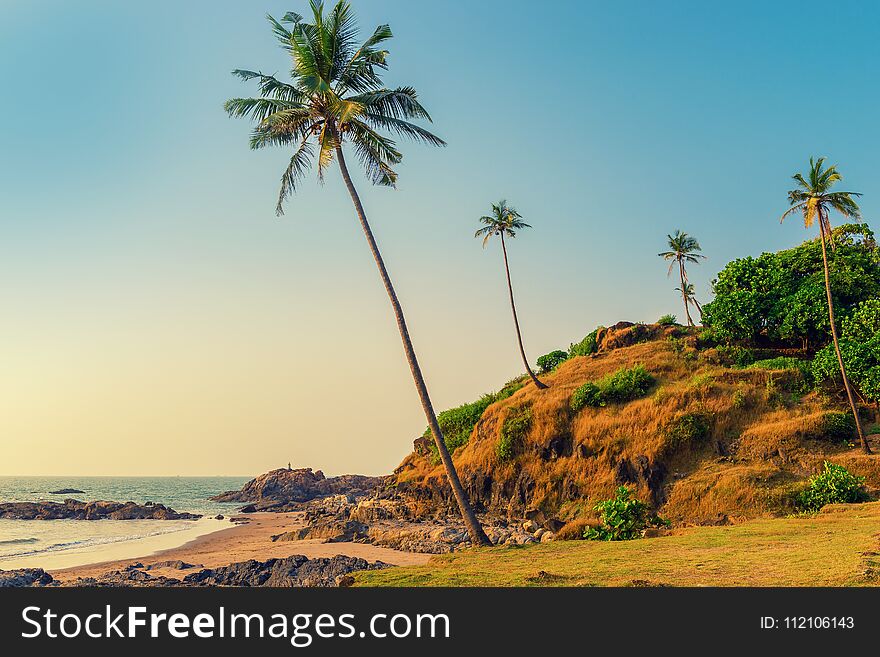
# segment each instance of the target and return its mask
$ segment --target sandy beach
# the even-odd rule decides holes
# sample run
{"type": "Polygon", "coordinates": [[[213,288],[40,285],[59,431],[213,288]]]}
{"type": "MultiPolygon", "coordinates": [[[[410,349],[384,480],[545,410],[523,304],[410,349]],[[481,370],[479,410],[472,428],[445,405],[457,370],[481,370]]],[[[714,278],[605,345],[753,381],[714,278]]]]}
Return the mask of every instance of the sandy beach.
{"type": "MultiPolygon", "coordinates": [[[[396,565],[424,565],[432,555],[403,552],[367,544],[355,543],[324,543],[319,540],[287,541],[271,542],[271,536],[303,526],[302,513],[255,513],[235,518],[246,521],[198,537],[180,546],[146,553],[138,557],[97,562],[67,568],[49,569],[52,575],[60,581],[73,581],[80,577],[97,577],[106,572],[119,569],[138,562],[148,565],[164,561],[177,560],[210,568],[251,559],[264,560],[301,554],[311,558],[341,555],[360,557],[370,561],[377,560],[396,565]]],[[[182,570],[161,568],[152,570],[150,574],[178,578],[196,569],[182,570]]]]}

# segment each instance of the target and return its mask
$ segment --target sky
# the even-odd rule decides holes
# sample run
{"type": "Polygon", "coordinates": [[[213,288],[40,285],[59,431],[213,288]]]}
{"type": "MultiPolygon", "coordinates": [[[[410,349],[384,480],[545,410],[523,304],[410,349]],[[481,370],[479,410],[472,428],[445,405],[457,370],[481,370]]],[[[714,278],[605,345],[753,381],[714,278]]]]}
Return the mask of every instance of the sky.
{"type": "MultiPolygon", "coordinates": [[[[241,67],[284,75],[290,65],[263,16],[307,9],[304,0],[222,1],[0,0],[0,475],[253,475],[290,462],[334,473],[390,473],[426,425],[401,347],[394,319],[337,169],[322,184],[310,177],[280,219],[273,216],[278,182],[290,153],[248,150],[249,123],[224,115],[223,100],[256,92],[229,74],[241,67]]],[[[386,83],[415,85],[447,149],[405,143],[398,189],[372,188],[360,173],[354,177],[402,302],[435,406],[441,410],[473,399],[521,373],[498,244],[483,250],[472,234],[492,203],[506,197],[533,227],[510,244],[511,267],[525,343],[531,359],[579,340],[598,325],[684,314],[659,253],[675,228],[696,235],[709,259],[689,271],[701,303],[711,300],[711,280],[730,259],[793,246],[809,236],[797,221],[779,225],[791,176],[817,154],[839,164],[847,189],[863,192],[862,211],[873,228],[880,206],[880,93],[876,36],[880,5],[862,2],[598,2],[354,0],[364,33],[387,21],[394,31],[386,83]]]]}

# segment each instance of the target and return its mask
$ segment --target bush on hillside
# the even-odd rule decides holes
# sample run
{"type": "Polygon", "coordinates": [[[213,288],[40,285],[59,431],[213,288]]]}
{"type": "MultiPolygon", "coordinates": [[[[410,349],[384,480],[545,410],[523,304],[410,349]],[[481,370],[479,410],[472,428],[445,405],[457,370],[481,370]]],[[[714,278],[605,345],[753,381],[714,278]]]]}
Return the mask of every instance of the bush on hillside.
{"type": "Polygon", "coordinates": [[[853,503],[863,502],[869,499],[864,486],[865,478],[852,474],[842,466],[825,461],[821,473],[810,478],[807,488],[798,495],[796,502],[799,509],[806,512],[817,512],[826,504],[853,503]]]}
{"type": "Polygon", "coordinates": [[[683,412],[676,417],[663,429],[669,449],[675,449],[682,445],[690,444],[708,437],[711,427],[711,417],[708,413],[700,411],[683,412]]]}
{"type": "Polygon", "coordinates": [[[570,407],[573,411],[577,412],[588,406],[593,407],[599,407],[605,405],[599,386],[592,382],[587,382],[575,390],[570,399],[570,407]]]}
{"type": "Polygon", "coordinates": [[[598,332],[601,327],[599,327],[586,336],[578,343],[570,345],[569,352],[569,357],[572,358],[578,356],[587,356],[596,352],[598,348],[596,339],[598,332]]]}
{"type": "Polygon", "coordinates": [[[530,406],[510,409],[502,425],[495,453],[500,461],[508,461],[515,457],[523,443],[531,424],[532,415],[530,406]]]}
{"type": "Polygon", "coordinates": [[[555,350],[542,356],[537,359],[537,364],[541,374],[545,374],[551,372],[559,365],[567,360],[569,356],[567,352],[560,350],[555,350]]]}
{"type": "Polygon", "coordinates": [[[596,407],[604,406],[610,403],[621,403],[629,401],[645,396],[656,380],[642,364],[630,368],[622,368],[594,382],[588,382],[576,389],[570,400],[570,408],[576,412],[587,406],[596,407]]]}
{"type": "Polygon", "coordinates": [[[658,319],[656,323],[661,326],[678,326],[677,316],[673,314],[667,314],[662,316],[658,319]]]}
{"type": "MultiPolygon", "coordinates": [[[[474,428],[488,406],[495,402],[509,397],[525,385],[519,380],[514,380],[506,384],[500,391],[483,395],[480,399],[442,412],[438,416],[438,421],[448,449],[451,452],[467,443],[474,428]]],[[[435,445],[432,440],[430,447],[435,461],[439,461],[439,454],[435,445]]],[[[432,434],[428,427],[422,435],[428,437],[432,434]]]]}
{"type": "Polygon", "coordinates": [[[584,531],[584,538],[591,540],[613,541],[628,540],[639,538],[643,530],[650,526],[666,526],[670,524],[655,514],[651,514],[647,505],[641,501],[633,498],[630,489],[625,486],[620,486],[617,490],[614,498],[599,502],[594,508],[600,515],[600,524],[596,526],[588,526],[584,531]]]}
{"type": "Polygon", "coordinates": [[[837,442],[847,442],[853,439],[856,435],[856,427],[851,413],[847,412],[829,412],[824,415],[822,422],[822,433],[824,438],[837,442]]]}

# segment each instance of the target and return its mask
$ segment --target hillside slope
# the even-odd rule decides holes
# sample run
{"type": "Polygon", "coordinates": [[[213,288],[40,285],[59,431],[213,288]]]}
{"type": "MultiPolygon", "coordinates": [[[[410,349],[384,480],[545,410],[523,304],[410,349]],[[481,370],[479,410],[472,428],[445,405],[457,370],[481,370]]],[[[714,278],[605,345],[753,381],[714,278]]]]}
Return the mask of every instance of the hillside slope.
{"type": "MultiPolygon", "coordinates": [[[[572,358],[544,378],[551,388],[541,392],[530,384],[485,408],[465,444],[455,449],[454,458],[464,486],[477,506],[490,513],[511,517],[542,516],[563,521],[590,516],[593,503],[611,496],[616,486],[628,485],[675,524],[715,524],[793,511],[792,497],[827,458],[867,477],[869,487],[880,487],[880,457],[863,455],[848,442],[846,426],[841,431],[843,402],[807,388],[802,371],[788,363],[760,363],[748,369],[725,366],[718,350],[700,348],[696,337],[683,328],[622,324],[598,334],[598,353],[572,358]],[[572,411],[570,404],[573,392],[583,384],[641,364],[655,379],[647,394],[635,400],[572,411]]],[[[398,491],[430,508],[453,506],[443,471],[422,439],[392,477],[398,491]]]]}

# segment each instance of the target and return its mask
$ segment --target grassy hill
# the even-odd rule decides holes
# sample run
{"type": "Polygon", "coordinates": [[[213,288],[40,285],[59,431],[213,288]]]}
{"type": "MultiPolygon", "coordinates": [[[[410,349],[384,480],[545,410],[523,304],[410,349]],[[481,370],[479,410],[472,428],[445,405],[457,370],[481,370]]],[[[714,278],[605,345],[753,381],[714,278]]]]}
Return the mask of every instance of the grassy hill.
{"type": "Polygon", "coordinates": [[[434,557],[428,565],[356,573],[357,586],[763,586],[857,586],[876,585],[880,576],[880,502],[857,505],[829,505],[820,514],[807,518],[763,519],[730,526],[681,528],[669,536],[622,542],[562,541],[526,546],[509,546],[461,552],[434,557]]]}
{"type": "MultiPolygon", "coordinates": [[[[808,372],[791,353],[771,352],[756,355],[765,358],[743,368],[734,363],[742,360],[736,352],[701,345],[695,333],[684,328],[655,325],[621,325],[595,335],[595,353],[569,359],[543,378],[551,387],[541,392],[532,385],[508,384],[502,392],[456,410],[451,446],[465,488],[477,506],[496,514],[517,517],[537,515],[577,523],[590,519],[594,502],[611,496],[617,486],[626,485],[676,525],[717,524],[792,513],[794,496],[827,459],[867,478],[868,488],[880,487],[880,459],[864,455],[851,444],[854,434],[844,401],[830,393],[811,389],[808,372]],[[601,406],[571,407],[575,391],[591,382],[605,391],[601,406]],[[648,383],[630,394],[619,388],[638,366],[648,373],[648,383]]],[[[428,506],[453,505],[443,471],[425,439],[394,473],[396,488],[428,506]]]]}

